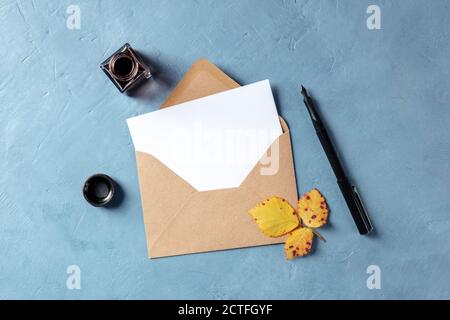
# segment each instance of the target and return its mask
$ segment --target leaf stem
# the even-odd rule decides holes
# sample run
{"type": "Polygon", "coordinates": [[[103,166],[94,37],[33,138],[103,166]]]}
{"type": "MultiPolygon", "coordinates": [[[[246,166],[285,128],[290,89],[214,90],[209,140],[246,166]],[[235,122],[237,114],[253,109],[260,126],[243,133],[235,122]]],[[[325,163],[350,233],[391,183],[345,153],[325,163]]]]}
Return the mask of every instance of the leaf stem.
{"type": "Polygon", "coordinates": [[[311,229],[314,234],[321,240],[324,242],[327,242],[325,238],[317,231],[313,229],[311,229]]]}

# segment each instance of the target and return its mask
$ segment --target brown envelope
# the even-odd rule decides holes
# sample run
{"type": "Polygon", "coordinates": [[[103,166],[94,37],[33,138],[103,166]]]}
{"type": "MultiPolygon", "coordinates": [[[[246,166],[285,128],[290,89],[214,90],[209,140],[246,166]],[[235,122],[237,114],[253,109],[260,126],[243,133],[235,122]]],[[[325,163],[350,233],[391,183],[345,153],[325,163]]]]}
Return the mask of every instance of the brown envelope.
{"type": "MultiPolygon", "coordinates": [[[[280,117],[283,133],[277,140],[280,155],[278,172],[273,175],[261,175],[260,170],[263,166],[259,161],[240,186],[236,188],[199,192],[150,154],[136,152],[137,163],[149,258],[153,258],[210,251],[281,243],[283,238],[270,238],[261,233],[248,213],[251,208],[267,197],[278,195],[295,204],[297,200],[297,192],[289,131],[285,122],[280,117]]],[[[237,83],[215,66],[206,60],[200,60],[193,65],[161,107],[166,107],[238,87],[237,83]]]]}

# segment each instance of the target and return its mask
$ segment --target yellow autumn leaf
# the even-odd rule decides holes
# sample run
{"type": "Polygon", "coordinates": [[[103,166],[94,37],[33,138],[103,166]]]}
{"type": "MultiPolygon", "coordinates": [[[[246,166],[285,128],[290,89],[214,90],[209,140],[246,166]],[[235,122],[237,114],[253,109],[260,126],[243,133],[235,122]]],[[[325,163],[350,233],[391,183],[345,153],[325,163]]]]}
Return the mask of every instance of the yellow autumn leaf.
{"type": "Polygon", "coordinates": [[[313,189],[307,193],[299,200],[298,205],[298,213],[304,225],[313,228],[317,228],[322,226],[327,223],[328,214],[329,210],[325,200],[321,193],[317,189],[313,189]]]}
{"type": "Polygon", "coordinates": [[[268,236],[273,237],[278,237],[286,234],[298,227],[300,223],[294,209],[285,199],[278,197],[273,197],[264,201],[249,211],[250,214],[253,218],[262,232],[268,236]]]}
{"type": "Polygon", "coordinates": [[[296,230],[295,230],[290,234],[285,243],[285,253],[286,259],[290,260],[301,256],[307,255],[311,250],[313,238],[314,234],[310,228],[301,228],[296,230]]]}

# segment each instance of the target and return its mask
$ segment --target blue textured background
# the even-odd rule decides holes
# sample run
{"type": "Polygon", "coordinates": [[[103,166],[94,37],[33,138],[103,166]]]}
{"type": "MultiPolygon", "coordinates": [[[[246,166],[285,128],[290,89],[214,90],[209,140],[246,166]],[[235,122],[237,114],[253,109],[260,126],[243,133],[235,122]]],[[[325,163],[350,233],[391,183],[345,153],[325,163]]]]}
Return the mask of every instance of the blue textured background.
{"type": "Polygon", "coordinates": [[[81,8],[81,30],[66,29],[67,7],[72,1],[50,1],[0,0],[1,52],[0,87],[0,298],[289,298],[304,299],[327,298],[450,298],[450,105],[450,31],[448,19],[450,1],[256,1],[78,1],[81,8]],[[291,130],[300,193],[317,186],[326,196],[332,209],[330,225],[321,231],[329,242],[319,243],[314,255],[291,262],[284,261],[282,245],[149,260],[147,254],[134,154],[125,119],[156,109],[194,61],[203,57],[210,59],[242,84],[269,78],[274,89],[280,114],[288,121],[291,130]],[[369,237],[359,236],[344,203],[331,170],[298,93],[299,83],[305,84],[318,101],[345,161],[358,184],[377,232],[369,237]],[[126,41],[154,61],[158,75],[134,98],[119,93],[97,66],[126,41]],[[94,172],[105,172],[117,180],[125,191],[124,202],[114,209],[96,209],[86,203],[80,191],[85,178],[94,172]],[[81,290],[67,290],[66,285],[66,267],[72,264],[81,266],[81,290]],[[382,272],[382,290],[368,290],[366,268],[372,264],[380,265],[382,272]],[[382,15],[382,30],[367,30],[368,4],[379,4],[382,15]]]}

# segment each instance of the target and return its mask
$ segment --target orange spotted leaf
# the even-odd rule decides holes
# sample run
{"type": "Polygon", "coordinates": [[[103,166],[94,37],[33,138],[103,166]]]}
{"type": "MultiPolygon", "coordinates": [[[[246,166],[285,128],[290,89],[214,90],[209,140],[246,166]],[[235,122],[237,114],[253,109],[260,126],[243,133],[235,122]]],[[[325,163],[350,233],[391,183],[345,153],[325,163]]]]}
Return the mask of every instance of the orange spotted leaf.
{"type": "Polygon", "coordinates": [[[322,226],[327,223],[328,214],[329,210],[325,199],[317,189],[313,189],[307,193],[299,200],[298,205],[298,213],[304,225],[313,228],[317,228],[322,226]]]}
{"type": "Polygon", "coordinates": [[[290,234],[285,243],[285,253],[286,259],[290,260],[301,256],[307,255],[311,250],[313,238],[314,234],[310,228],[301,228],[295,230],[290,234]]]}

